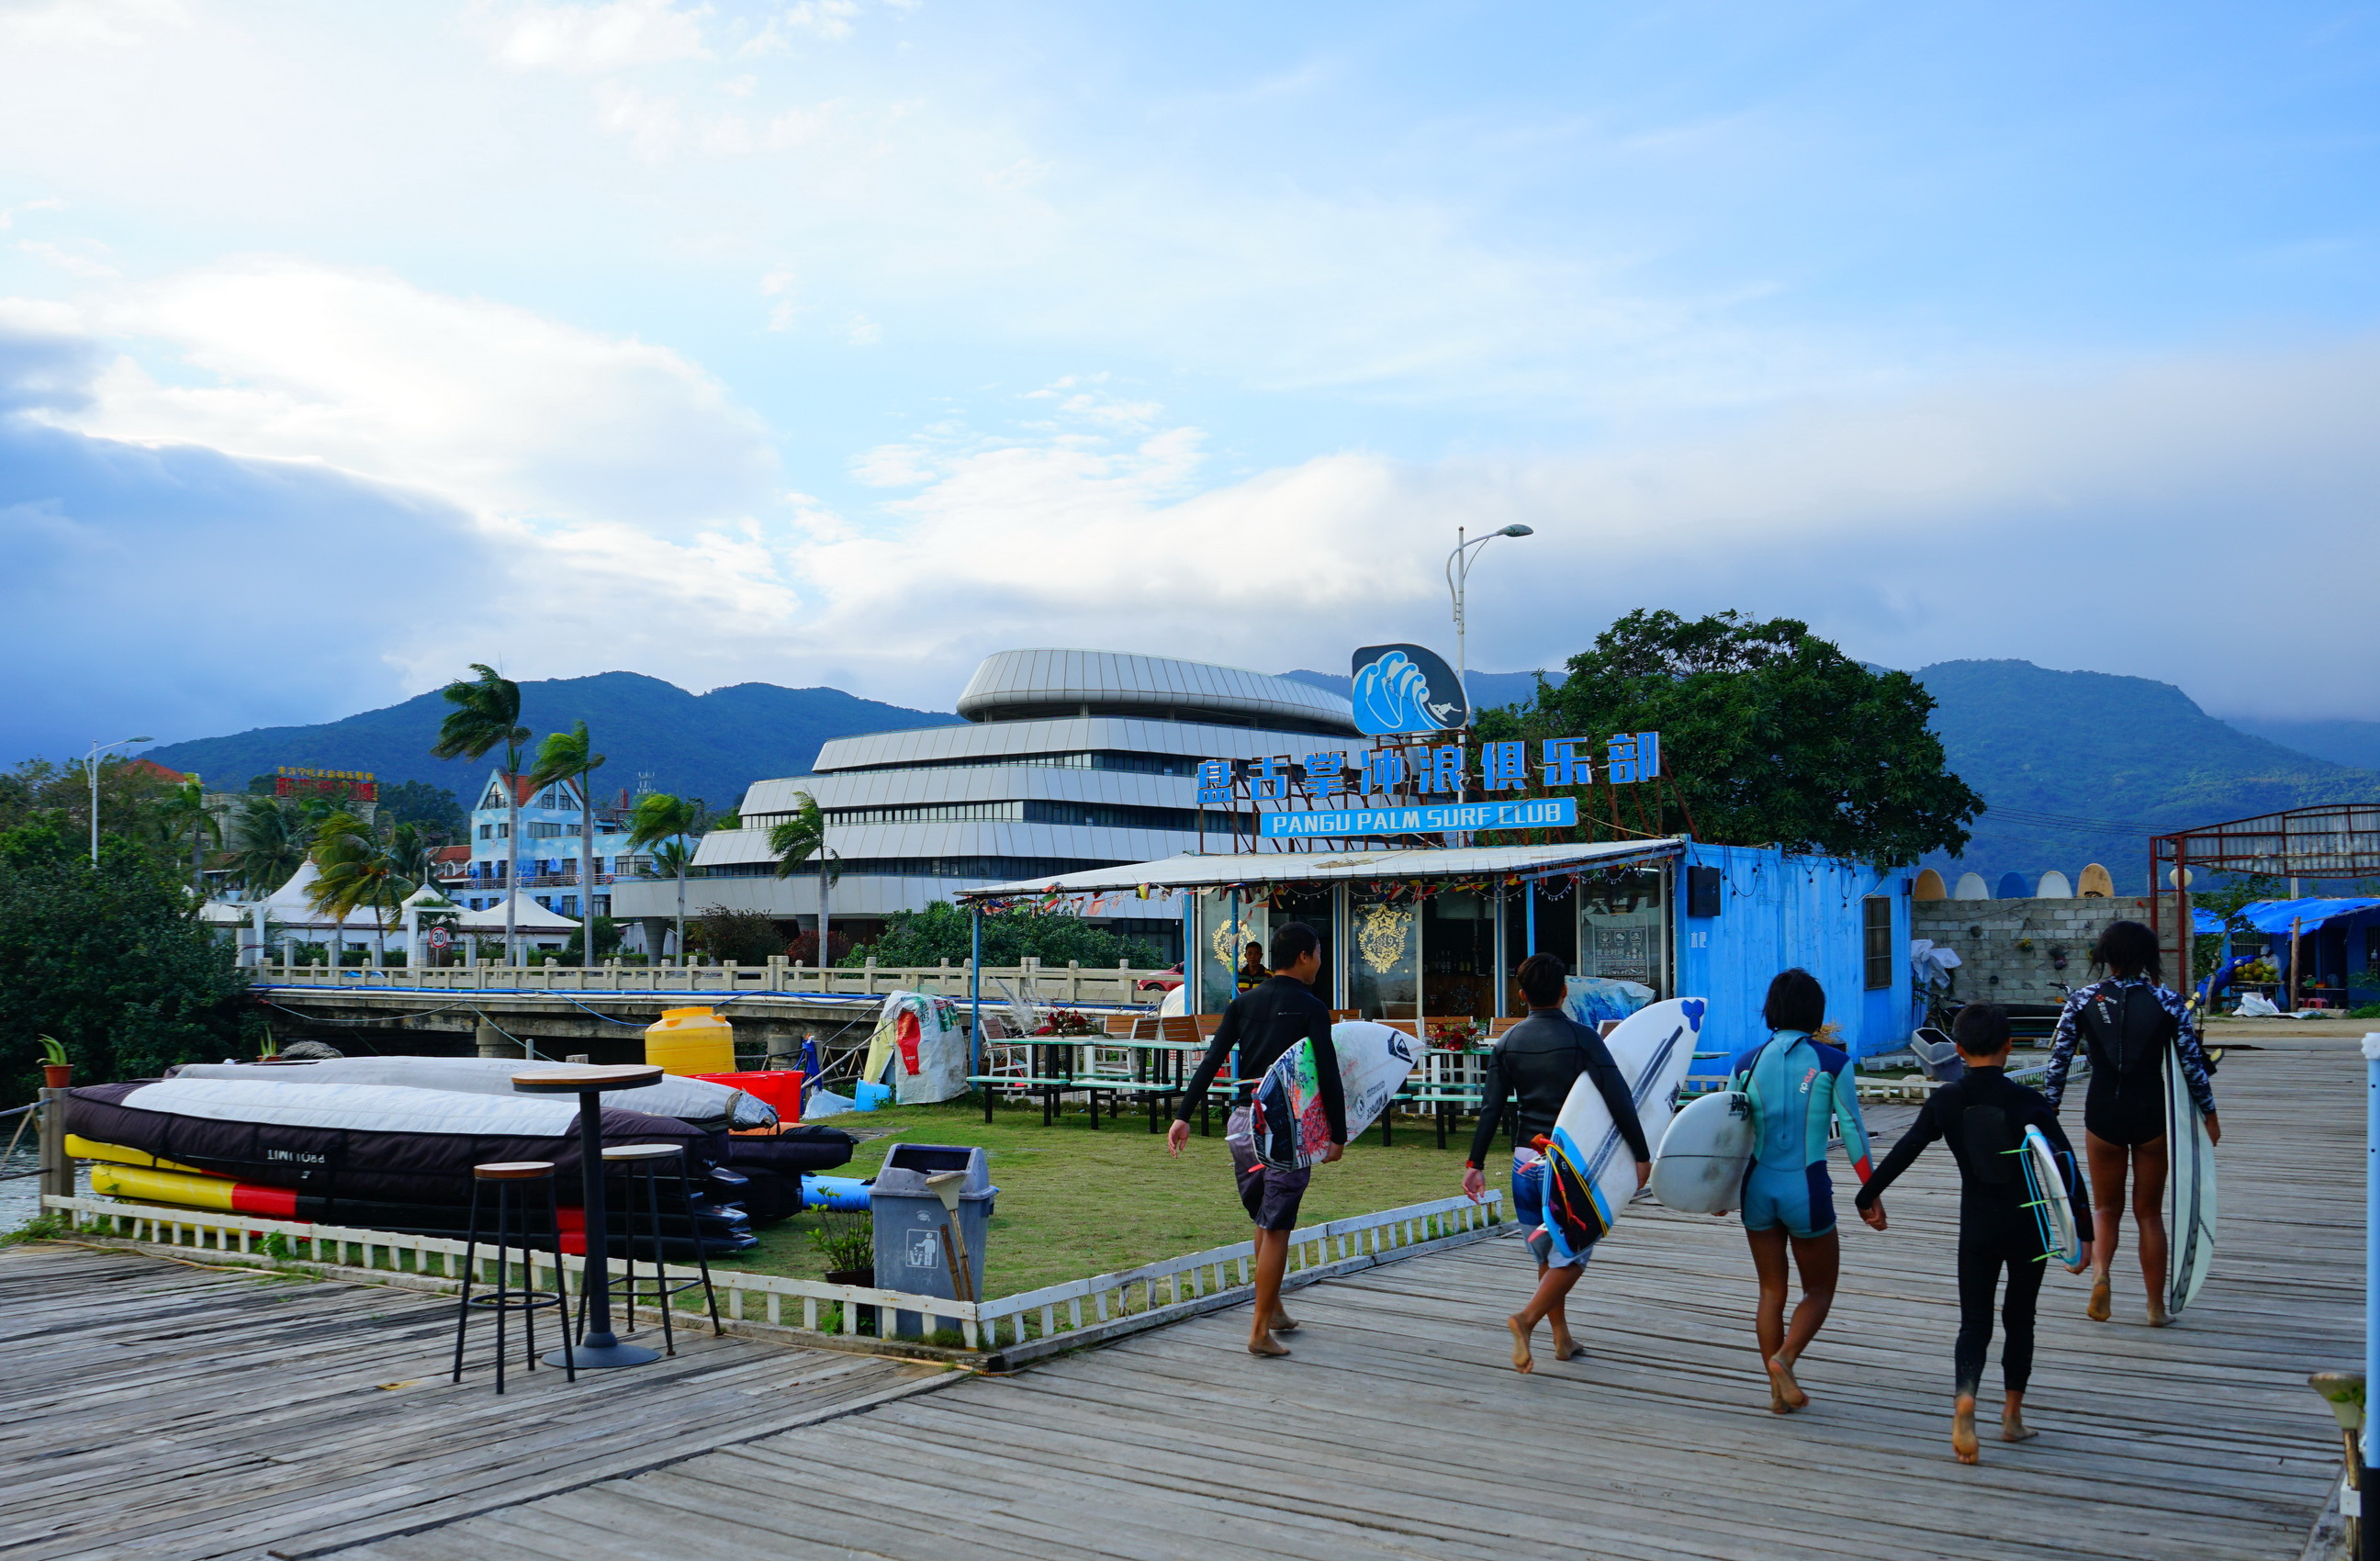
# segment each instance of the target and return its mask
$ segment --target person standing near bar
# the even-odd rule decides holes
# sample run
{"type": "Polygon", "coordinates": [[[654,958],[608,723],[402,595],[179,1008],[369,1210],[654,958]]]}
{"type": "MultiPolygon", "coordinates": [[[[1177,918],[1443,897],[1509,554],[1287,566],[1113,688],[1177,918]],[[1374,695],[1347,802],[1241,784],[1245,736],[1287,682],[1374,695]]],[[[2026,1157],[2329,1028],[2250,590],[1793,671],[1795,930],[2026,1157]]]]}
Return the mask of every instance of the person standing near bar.
{"type": "Polygon", "coordinates": [[[2213,1144],[2222,1137],[2205,1058],[2188,1001],[2162,982],[2161,955],[2154,930],[2134,920],[2109,923],[2095,945],[2090,963],[2107,978],[2071,992],[2058,1021],[2042,1093],[2054,1109],[2060,1107],[2078,1045],[2086,1052],[2091,1067],[2082,1116],[2090,1183],[2095,1192],[2092,1290],[2085,1313],[2090,1321],[2108,1321],[2112,1309],[2112,1267],[2125,1201],[2128,1173],[2147,1296],[2147,1322],[2156,1327],[2170,1322],[2163,1301],[2169,1245],[2162,1209],[2168,1168],[2164,1065],[2170,1047],[2213,1144]]]}
{"type": "Polygon", "coordinates": [[[1267,966],[1265,944],[1250,939],[1245,946],[1243,962],[1236,974],[1236,994],[1245,994],[1264,983],[1269,975],[1267,966]]]}
{"type": "Polygon", "coordinates": [[[1485,1193],[1484,1166],[1508,1098],[1517,1096],[1519,1112],[1512,1174],[1513,1217],[1527,1232],[1526,1244],[1537,1262],[1538,1285],[1525,1307],[1508,1318],[1514,1368],[1526,1374],[1535,1368],[1530,1338],[1538,1321],[1550,1320],[1555,1359],[1562,1361],[1583,1353],[1569,1332],[1564,1300],[1580,1277],[1591,1251],[1572,1252],[1543,1214],[1548,1167],[1533,1142],[1549,1135],[1575,1081],[1583,1074],[1591,1078],[1635,1161],[1638,1188],[1649,1180],[1651,1154],[1625,1078],[1598,1035],[1564,1012],[1568,967],[1553,955],[1539,953],[1522,962],[1517,977],[1530,1013],[1500,1038],[1487,1064],[1479,1115],[1463,1180],[1463,1192],[1475,1203],[1485,1193]]]}
{"type": "Polygon", "coordinates": [[[1226,1134],[1241,1201],[1256,1226],[1255,1304],[1247,1349],[1255,1356],[1278,1357],[1291,1353],[1274,1336],[1298,1327],[1280,1302],[1290,1243],[1312,1168],[1285,1170],[1265,1165],[1256,1153],[1252,1111],[1255,1083],[1301,1040],[1311,1041],[1330,1144],[1323,1164],[1340,1159],[1347,1136],[1343,1086],[1331,1037],[1330,1010],[1311,991],[1320,965],[1320,939],[1312,926],[1290,921],[1271,935],[1269,978],[1232,1002],[1187,1086],[1168,1135],[1169,1153],[1178,1158],[1186,1144],[1192,1117],[1235,1045],[1242,1054],[1226,1134]]]}

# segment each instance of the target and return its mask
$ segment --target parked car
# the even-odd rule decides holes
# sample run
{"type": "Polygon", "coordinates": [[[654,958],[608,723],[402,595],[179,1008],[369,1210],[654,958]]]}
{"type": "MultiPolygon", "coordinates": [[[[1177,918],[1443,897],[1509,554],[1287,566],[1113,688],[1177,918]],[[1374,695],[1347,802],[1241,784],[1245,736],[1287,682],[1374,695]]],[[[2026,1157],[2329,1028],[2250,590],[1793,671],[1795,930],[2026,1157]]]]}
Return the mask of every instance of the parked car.
{"type": "Polygon", "coordinates": [[[1173,967],[1154,975],[1141,979],[1136,985],[1139,991],[1154,990],[1161,992],[1169,992],[1184,984],[1184,966],[1178,962],[1173,967]]]}

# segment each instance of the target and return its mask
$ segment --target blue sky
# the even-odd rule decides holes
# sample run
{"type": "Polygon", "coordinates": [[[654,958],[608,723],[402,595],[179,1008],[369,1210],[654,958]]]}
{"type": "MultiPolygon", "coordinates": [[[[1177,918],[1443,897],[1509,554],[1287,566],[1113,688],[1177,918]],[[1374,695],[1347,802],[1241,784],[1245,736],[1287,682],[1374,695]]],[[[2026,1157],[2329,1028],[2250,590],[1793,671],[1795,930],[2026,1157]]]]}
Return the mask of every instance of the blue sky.
{"type": "Polygon", "coordinates": [[[1794,614],[1878,662],[2007,656],[2176,681],[2217,713],[2374,718],[2380,691],[2368,611],[2380,459],[2380,10],[2369,6],[969,6],[938,3],[302,5],[0,0],[0,642],[41,692],[0,713],[0,756],[332,717],[419,692],[480,659],[528,677],[631,668],[699,688],[756,678],[944,707],[983,651],[1030,643],[1147,650],[1270,668],[1341,665],[1352,646],[1406,636],[1451,648],[1439,566],[1457,524],[1538,528],[1489,550],[1474,579],[1473,665],[1553,666],[1630,606],[1794,614]]]}

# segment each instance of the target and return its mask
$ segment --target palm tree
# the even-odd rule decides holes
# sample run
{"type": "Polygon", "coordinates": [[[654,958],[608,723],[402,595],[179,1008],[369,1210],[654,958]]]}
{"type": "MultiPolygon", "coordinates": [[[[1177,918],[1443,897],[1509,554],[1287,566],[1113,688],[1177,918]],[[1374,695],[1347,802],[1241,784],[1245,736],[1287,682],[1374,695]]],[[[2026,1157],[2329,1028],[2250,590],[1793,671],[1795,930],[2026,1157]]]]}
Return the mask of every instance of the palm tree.
{"type": "Polygon", "coordinates": [[[452,682],[442,690],[442,697],[455,708],[443,718],[431,756],[444,760],[464,756],[477,761],[500,744],[507,749],[504,774],[508,814],[505,916],[506,964],[517,963],[516,921],[519,838],[519,773],[522,747],[533,733],[519,723],[520,699],[517,684],[484,664],[473,663],[474,679],[452,682]]]}
{"type": "Polygon", "coordinates": [[[626,848],[632,852],[654,846],[657,866],[668,846],[675,845],[673,864],[677,883],[676,937],[679,962],[685,959],[686,880],[691,856],[681,839],[698,826],[703,806],[698,799],[682,799],[672,794],[654,793],[642,795],[631,817],[626,848]]]}
{"type": "Polygon", "coordinates": [[[838,858],[826,849],[826,819],[821,808],[808,792],[795,793],[795,815],[771,829],[769,849],[777,858],[776,877],[786,877],[815,856],[820,881],[818,940],[820,967],[831,965],[829,888],[839,879],[838,858]]]}
{"type": "Polygon", "coordinates": [[[212,836],[219,850],[223,844],[221,825],[204,805],[204,787],[195,775],[154,799],[151,818],[162,844],[171,845],[187,837],[190,844],[193,895],[203,896],[204,841],[212,836]]]}
{"type": "Polygon", "coordinates": [[[289,880],[305,859],[311,833],[294,810],[272,796],[249,795],[231,821],[228,850],[221,860],[241,885],[255,895],[266,896],[289,880]]]}
{"type": "Polygon", "coordinates": [[[311,856],[320,872],[306,894],[317,913],[334,914],[341,924],[357,910],[369,907],[373,911],[375,965],[384,964],[384,936],[391,911],[419,886],[401,873],[395,856],[367,825],[346,812],[333,814],[319,827],[311,856]]]}
{"type": "MultiPolygon", "coordinates": [[[[576,780],[581,797],[581,885],[580,908],[583,926],[591,926],[594,911],[595,862],[590,780],[592,771],[606,762],[605,756],[592,754],[589,728],[583,720],[576,722],[572,732],[550,733],[544,740],[529,782],[536,788],[565,780],[576,780]]],[[[582,948],[592,950],[591,932],[582,948]]],[[[594,959],[582,955],[582,964],[593,964],[594,959]]]]}

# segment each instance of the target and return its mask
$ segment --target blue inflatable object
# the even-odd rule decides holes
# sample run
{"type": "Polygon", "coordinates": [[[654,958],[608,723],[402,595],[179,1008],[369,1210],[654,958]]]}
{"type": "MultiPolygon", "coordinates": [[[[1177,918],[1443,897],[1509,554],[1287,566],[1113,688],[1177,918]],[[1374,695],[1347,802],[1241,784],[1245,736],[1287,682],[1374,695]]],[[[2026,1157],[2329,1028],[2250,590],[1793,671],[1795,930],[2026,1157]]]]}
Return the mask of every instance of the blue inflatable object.
{"type": "Polygon", "coordinates": [[[867,1212],[872,1205],[869,1181],[855,1178],[804,1174],[801,1178],[802,1207],[821,1208],[844,1212],[867,1212]]]}
{"type": "Polygon", "coordinates": [[[856,1084],[855,1109],[862,1111],[872,1111],[892,1102],[894,1094],[892,1086],[862,1081],[856,1084]]]}

